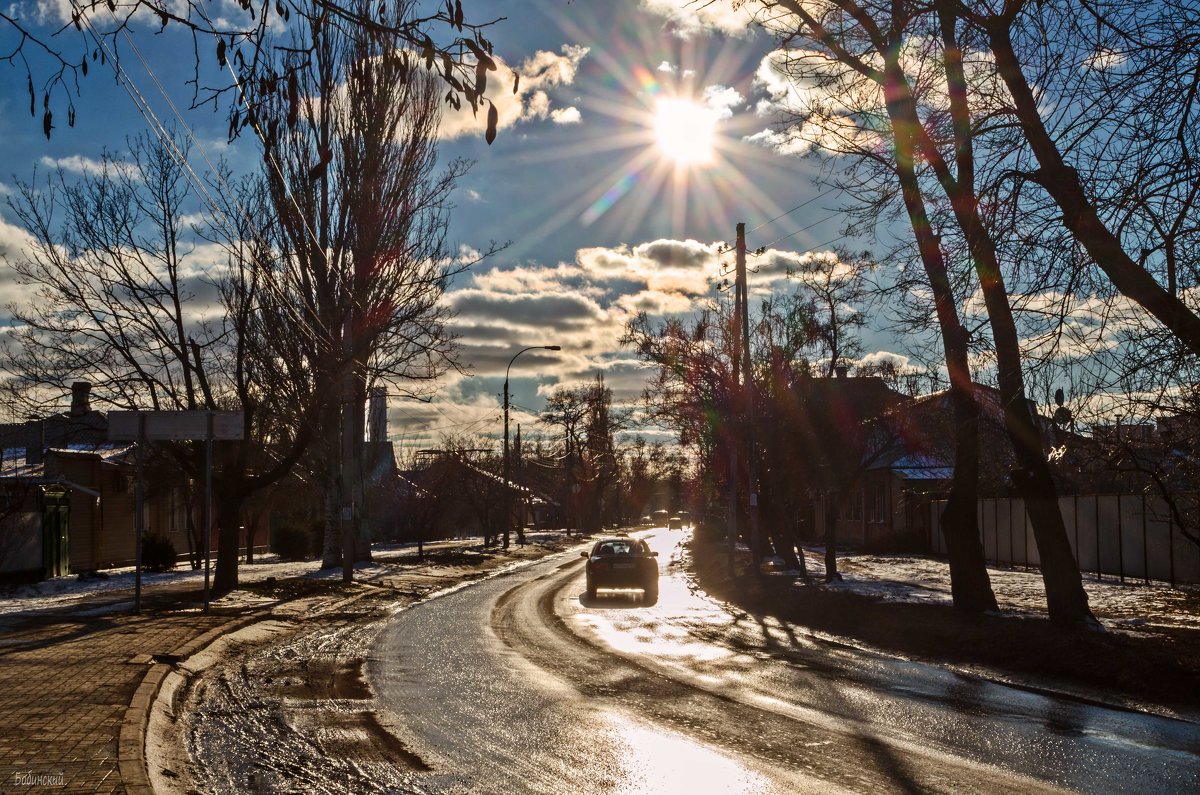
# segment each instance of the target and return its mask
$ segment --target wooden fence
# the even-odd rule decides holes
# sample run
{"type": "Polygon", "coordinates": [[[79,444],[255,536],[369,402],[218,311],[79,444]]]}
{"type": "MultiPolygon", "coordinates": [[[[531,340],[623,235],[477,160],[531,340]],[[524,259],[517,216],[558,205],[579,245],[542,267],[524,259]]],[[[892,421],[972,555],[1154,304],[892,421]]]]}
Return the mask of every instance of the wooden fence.
{"type": "MultiPolygon", "coordinates": [[[[1182,534],[1169,515],[1161,499],[1144,495],[1082,495],[1060,497],[1059,502],[1068,536],[1081,571],[1095,574],[1098,579],[1108,574],[1121,580],[1164,581],[1172,584],[1200,584],[1200,547],[1182,534]]],[[[989,561],[1002,564],[1038,566],[1040,561],[1031,526],[1020,498],[981,499],[978,503],[978,516],[985,556],[989,561]]],[[[947,550],[939,522],[946,502],[938,500],[931,505],[931,528],[930,549],[936,554],[945,555],[947,550]]]]}

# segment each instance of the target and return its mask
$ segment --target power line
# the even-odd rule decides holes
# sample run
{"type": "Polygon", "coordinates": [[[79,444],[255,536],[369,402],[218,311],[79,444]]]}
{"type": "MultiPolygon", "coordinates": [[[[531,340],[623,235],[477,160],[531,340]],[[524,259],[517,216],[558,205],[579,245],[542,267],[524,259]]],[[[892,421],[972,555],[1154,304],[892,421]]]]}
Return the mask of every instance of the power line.
{"type": "MultiPolygon", "coordinates": [[[[169,154],[216,216],[228,219],[228,215],[211,196],[204,181],[200,179],[130,75],[106,41],[78,6],[76,0],[72,0],[73,8],[86,25],[93,39],[104,51],[123,87],[138,111],[167,149],[169,154]]],[[[219,170],[215,167],[204,146],[195,136],[136,44],[126,28],[121,27],[125,40],[171,109],[189,139],[212,169],[214,176],[228,195],[234,196],[219,170]]],[[[268,272],[266,281],[288,312],[294,312],[291,302],[274,281],[273,276],[268,272]]],[[[299,327],[314,342],[321,343],[321,335],[302,317],[294,317],[299,327]]],[[[241,202],[235,198],[234,203],[244,218],[253,226],[253,221],[241,202]]],[[[110,13],[115,19],[115,14],[110,8],[110,13]]]]}
{"type": "MultiPolygon", "coordinates": [[[[834,213],[810,224],[787,235],[782,236],[760,248],[766,249],[794,236],[828,222],[837,217],[838,213],[834,213]]],[[[841,236],[846,238],[846,235],[841,236]]]]}
{"type": "Polygon", "coordinates": [[[807,200],[779,215],[767,221],[765,221],[747,232],[747,234],[752,233],[765,226],[779,220],[784,217],[836,191],[836,188],[830,188],[825,191],[807,200]]]}

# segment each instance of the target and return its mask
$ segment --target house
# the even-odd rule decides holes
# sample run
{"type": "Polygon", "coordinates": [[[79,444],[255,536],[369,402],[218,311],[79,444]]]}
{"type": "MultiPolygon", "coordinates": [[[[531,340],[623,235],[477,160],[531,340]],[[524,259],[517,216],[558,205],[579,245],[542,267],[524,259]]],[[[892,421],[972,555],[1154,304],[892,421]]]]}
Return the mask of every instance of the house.
{"type": "MultiPolygon", "coordinates": [[[[932,531],[931,505],[948,497],[954,470],[954,413],[950,390],[898,402],[874,423],[872,442],[866,447],[859,483],[848,499],[838,525],[838,542],[857,547],[877,551],[929,551],[932,531]]],[[[979,498],[1011,497],[1014,489],[1010,474],[1016,460],[1004,426],[1003,409],[998,390],[975,383],[974,394],[979,411],[978,439],[980,453],[978,491],[979,498]]],[[[1049,419],[1040,415],[1031,401],[1030,408],[1040,429],[1047,452],[1064,443],[1063,432],[1049,419]]],[[[1069,433],[1071,440],[1082,438],[1069,433]]]]}
{"type": "Polygon", "coordinates": [[[404,512],[414,518],[408,525],[406,538],[429,540],[434,538],[470,535],[497,535],[504,532],[504,505],[510,505],[514,515],[523,526],[543,526],[556,507],[553,502],[512,480],[508,480],[459,455],[440,451],[427,461],[425,467],[404,472],[402,476],[408,485],[404,512]]]}
{"type": "Polygon", "coordinates": [[[776,467],[793,468],[792,477],[803,480],[809,500],[807,508],[802,508],[801,524],[807,526],[807,536],[822,536],[832,523],[837,542],[857,545],[871,540],[871,528],[890,518],[890,494],[883,479],[874,474],[874,466],[898,446],[883,421],[889,414],[910,401],[908,397],[890,388],[883,379],[875,376],[848,376],[845,368],[838,367],[834,378],[800,377],[792,386],[793,405],[779,419],[779,432],[791,440],[789,447],[800,452],[795,463],[773,462],[776,467]]]}
{"type": "MultiPolygon", "coordinates": [[[[90,407],[90,383],[80,381],[72,384],[72,401],[69,411],[0,427],[0,580],[27,581],[134,564],[136,557],[136,444],[107,440],[107,415],[90,407]]],[[[180,554],[199,554],[200,505],[197,486],[155,454],[155,447],[147,445],[143,500],[144,530],[164,535],[180,554]]],[[[210,539],[215,550],[216,533],[210,539]]]]}

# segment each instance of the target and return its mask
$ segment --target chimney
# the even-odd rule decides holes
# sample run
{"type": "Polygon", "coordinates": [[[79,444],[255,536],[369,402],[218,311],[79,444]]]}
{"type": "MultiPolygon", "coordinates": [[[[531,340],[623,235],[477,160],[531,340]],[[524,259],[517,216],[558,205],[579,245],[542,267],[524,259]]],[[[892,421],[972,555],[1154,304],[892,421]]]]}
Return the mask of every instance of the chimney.
{"type": "Polygon", "coordinates": [[[45,420],[37,417],[30,417],[26,424],[26,465],[35,466],[43,463],[45,446],[45,420]]]}
{"type": "Polygon", "coordinates": [[[70,412],[71,416],[77,417],[87,414],[90,410],[89,395],[91,387],[90,382],[82,381],[77,381],[72,383],[71,387],[72,391],[72,400],[70,412]]]}
{"type": "Polygon", "coordinates": [[[385,387],[378,386],[371,388],[368,406],[368,431],[369,441],[375,443],[387,441],[387,391],[385,387]]]}
{"type": "Polygon", "coordinates": [[[846,378],[848,373],[848,367],[844,365],[839,365],[835,367],[836,377],[840,379],[846,378]]]}

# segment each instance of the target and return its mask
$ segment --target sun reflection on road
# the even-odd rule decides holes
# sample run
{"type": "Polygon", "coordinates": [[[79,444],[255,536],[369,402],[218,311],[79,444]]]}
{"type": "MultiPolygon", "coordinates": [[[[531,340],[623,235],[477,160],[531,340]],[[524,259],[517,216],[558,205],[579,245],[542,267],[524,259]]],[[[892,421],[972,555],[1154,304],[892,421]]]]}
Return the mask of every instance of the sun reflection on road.
{"type": "Polygon", "coordinates": [[[746,768],[736,760],[713,748],[689,740],[680,735],[650,728],[618,715],[613,715],[617,737],[624,747],[618,751],[621,769],[614,792],[625,794],[648,793],[769,793],[778,791],[768,779],[746,768]]]}

